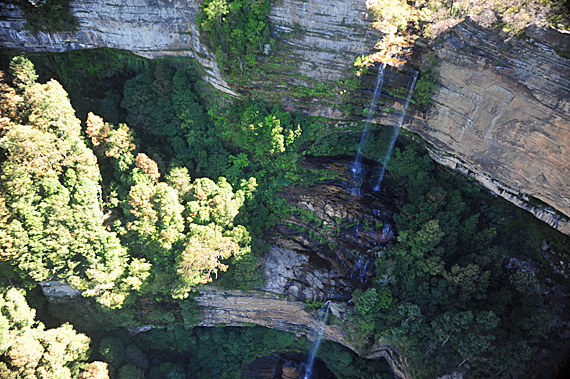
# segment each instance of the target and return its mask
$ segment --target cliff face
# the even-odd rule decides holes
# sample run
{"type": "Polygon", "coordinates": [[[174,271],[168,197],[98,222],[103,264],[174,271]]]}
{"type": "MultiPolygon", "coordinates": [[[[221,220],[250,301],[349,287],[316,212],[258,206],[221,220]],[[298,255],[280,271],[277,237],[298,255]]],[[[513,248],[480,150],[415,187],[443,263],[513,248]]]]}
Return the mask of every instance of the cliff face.
{"type": "Polygon", "coordinates": [[[33,34],[26,29],[26,22],[22,11],[12,4],[0,3],[0,47],[37,52],[60,52],[78,49],[104,47],[128,50],[145,57],[152,58],[167,56],[190,56],[195,58],[205,70],[204,79],[217,88],[225,92],[236,95],[223,78],[213,56],[200,41],[195,17],[200,10],[201,0],[170,1],[166,0],[113,0],[107,1],[87,0],[74,2],[72,6],[72,13],[79,22],[78,32],[43,33],[33,34]]]}
{"type": "Polygon", "coordinates": [[[542,201],[565,215],[570,217],[570,162],[569,158],[570,128],[570,60],[548,45],[570,49],[570,33],[562,33],[552,30],[529,27],[526,32],[532,39],[506,41],[470,22],[463,22],[454,28],[444,42],[434,48],[440,60],[441,86],[435,97],[435,105],[422,122],[413,122],[408,128],[418,133],[438,150],[431,155],[440,162],[470,173],[493,191],[527,209],[543,220],[566,234],[570,234],[570,225],[566,219],[543,207],[534,206],[526,201],[531,196],[542,201]]]}
{"type": "MultiPolygon", "coordinates": [[[[234,326],[243,326],[253,323],[275,329],[311,337],[317,334],[322,326],[316,318],[305,310],[306,306],[304,303],[281,299],[277,296],[272,294],[237,291],[221,291],[213,289],[204,289],[196,300],[202,308],[203,314],[203,320],[199,325],[204,326],[214,326],[220,324],[234,326]]],[[[385,358],[392,369],[396,377],[404,379],[412,378],[411,372],[405,360],[394,347],[387,345],[378,345],[372,352],[363,354],[372,359],[385,358]]],[[[323,338],[339,343],[354,351],[358,352],[353,342],[349,338],[344,329],[337,325],[326,325],[323,332],[323,338]]],[[[335,316],[343,318],[342,310],[334,302],[331,306],[331,311],[335,316]]]]}
{"type": "Polygon", "coordinates": [[[366,53],[373,49],[381,34],[370,27],[365,2],[361,0],[335,0],[331,1],[315,0],[284,0],[276,1],[270,14],[270,21],[274,24],[286,47],[287,54],[296,58],[296,72],[321,81],[328,80],[339,80],[345,78],[356,55],[366,53]]]}

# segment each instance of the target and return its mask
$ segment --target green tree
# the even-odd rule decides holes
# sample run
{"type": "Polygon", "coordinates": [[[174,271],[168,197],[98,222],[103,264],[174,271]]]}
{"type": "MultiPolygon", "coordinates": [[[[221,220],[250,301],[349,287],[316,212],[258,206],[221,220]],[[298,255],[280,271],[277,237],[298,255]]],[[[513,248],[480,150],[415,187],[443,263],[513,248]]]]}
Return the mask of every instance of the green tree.
{"type": "Polygon", "coordinates": [[[200,25],[203,30],[207,32],[211,32],[221,27],[222,20],[223,16],[227,15],[229,11],[228,6],[226,0],[209,0],[204,2],[203,7],[203,16],[202,21],[200,25]]]}
{"type": "Polygon", "coordinates": [[[271,46],[273,42],[270,37],[270,30],[268,18],[268,14],[271,9],[271,3],[267,0],[206,0],[202,6],[202,14],[198,15],[197,20],[202,35],[207,38],[207,42],[216,52],[216,59],[219,65],[231,76],[238,77],[257,65],[257,56],[268,53],[267,45],[271,46]]]}
{"type": "Polygon", "coordinates": [[[23,56],[15,56],[11,61],[9,65],[12,82],[17,91],[20,93],[24,92],[27,88],[34,84],[38,78],[33,63],[28,59],[23,56]]]}
{"type": "Polygon", "coordinates": [[[109,379],[108,363],[103,362],[99,361],[95,361],[86,365],[82,372],[79,374],[78,379],[109,379]]]}
{"type": "Polygon", "coordinates": [[[144,371],[139,368],[138,367],[131,364],[128,364],[123,366],[119,369],[118,376],[119,379],[135,379],[144,378],[144,371]]]}
{"type": "Polygon", "coordinates": [[[56,81],[52,80],[45,84],[35,83],[25,88],[20,116],[7,125],[0,140],[0,147],[6,158],[0,165],[0,187],[5,195],[5,221],[0,227],[5,239],[10,240],[10,254],[2,258],[12,267],[13,273],[5,273],[13,278],[17,276],[29,283],[44,280],[51,276],[67,280],[73,285],[82,289],[112,283],[121,275],[124,265],[125,251],[114,234],[107,231],[102,224],[100,175],[95,156],[85,145],[81,136],[80,121],[76,118],[66,93],[56,81]]]}
{"type": "Polygon", "coordinates": [[[30,308],[26,301],[22,292],[14,288],[10,288],[0,296],[0,334],[2,342],[0,350],[5,361],[0,363],[0,376],[4,378],[69,378],[76,377],[80,368],[88,358],[89,338],[82,334],[78,334],[68,323],[57,328],[45,330],[44,326],[34,320],[35,310],[30,308]]]}
{"type": "Polygon", "coordinates": [[[97,352],[101,356],[103,361],[107,362],[115,367],[120,367],[125,357],[124,346],[120,338],[114,337],[110,337],[108,336],[100,340],[97,352]]]}

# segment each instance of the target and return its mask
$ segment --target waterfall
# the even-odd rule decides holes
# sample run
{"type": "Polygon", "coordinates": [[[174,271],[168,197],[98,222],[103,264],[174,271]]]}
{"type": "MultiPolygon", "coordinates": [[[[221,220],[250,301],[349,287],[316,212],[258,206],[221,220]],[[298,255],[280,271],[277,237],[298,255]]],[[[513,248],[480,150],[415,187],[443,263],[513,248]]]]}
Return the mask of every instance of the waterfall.
{"type": "Polygon", "coordinates": [[[330,301],[327,301],[319,311],[320,315],[321,315],[320,326],[311,350],[305,369],[304,379],[311,379],[312,372],[317,351],[322,340],[325,330],[330,310],[330,301]]]}
{"type": "Polygon", "coordinates": [[[369,126],[373,116],[375,107],[381,92],[384,81],[384,74],[386,63],[382,63],[379,69],[375,89],[368,109],[368,113],[358,150],[354,161],[351,168],[353,179],[349,189],[349,193],[357,195],[360,195],[360,189],[362,181],[361,175],[363,170],[362,161],[363,155],[362,153],[368,132],[369,126]]]}
{"type": "Polygon", "coordinates": [[[393,134],[387,151],[383,162],[381,171],[376,186],[374,187],[374,191],[380,191],[381,185],[385,172],[388,163],[391,156],[394,145],[397,138],[402,125],[405,119],[406,114],[417,79],[418,73],[416,72],[413,76],[413,80],[408,93],[401,116],[396,126],[393,134]]]}
{"type": "Polygon", "coordinates": [[[360,280],[363,281],[366,279],[366,275],[368,267],[371,262],[369,260],[365,259],[361,256],[359,256],[357,262],[354,267],[353,273],[356,272],[360,280]]]}

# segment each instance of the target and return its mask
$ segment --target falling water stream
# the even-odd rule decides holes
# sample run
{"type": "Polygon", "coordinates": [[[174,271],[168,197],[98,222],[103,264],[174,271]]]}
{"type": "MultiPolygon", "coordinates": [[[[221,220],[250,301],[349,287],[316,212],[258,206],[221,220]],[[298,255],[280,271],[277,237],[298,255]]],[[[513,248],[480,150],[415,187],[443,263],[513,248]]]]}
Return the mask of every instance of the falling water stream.
{"type": "Polygon", "coordinates": [[[413,80],[408,92],[408,94],[402,111],[401,116],[396,126],[393,134],[387,151],[384,159],[379,177],[376,186],[374,187],[374,191],[380,191],[381,185],[385,172],[386,168],[391,156],[394,146],[394,145],[404,121],[411,98],[417,79],[418,73],[416,72],[413,76],[413,80]]]}
{"type": "Polygon", "coordinates": [[[379,69],[375,89],[368,109],[368,113],[364,129],[361,138],[358,150],[355,159],[351,168],[353,175],[353,180],[349,189],[349,193],[357,195],[360,195],[360,190],[362,179],[362,169],[363,171],[362,162],[363,156],[362,152],[367,136],[370,123],[374,114],[374,110],[382,89],[384,81],[384,74],[386,63],[382,63],[379,69]]]}
{"type": "Polygon", "coordinates": [[[328,319],[329,314],[330,310],[330,303],[328,300],[319,311],[321,315],[321,321],[317,335],[312,347],[305,369],[304,379],[311,379],[314,363],[318,349],[323,337],[328,319]]]}

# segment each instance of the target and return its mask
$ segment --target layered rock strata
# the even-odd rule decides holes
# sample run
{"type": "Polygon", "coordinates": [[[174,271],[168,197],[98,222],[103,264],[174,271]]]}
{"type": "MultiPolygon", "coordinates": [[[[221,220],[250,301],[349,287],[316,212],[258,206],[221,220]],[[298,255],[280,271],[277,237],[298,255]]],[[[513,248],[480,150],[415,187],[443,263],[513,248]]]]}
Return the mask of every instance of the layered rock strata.
{"type": "Polygon", "coordinates": [[[445,41],[434,48],[440,61],[441,87],[434,99],[434,105],[422,121],[416,119],[407,126],[435,147],[432,157],[437,161],[470,174],[494,192],[529,211],[558,230],[570,235],[570,158],[570,59],[564,58],[564,54],[548,46],[544,42],[570,49],[570,33],[534,28],[527,29],[534,39],[505,41],[490,31],[484,30],[473,23],[466,21],[456,26],[445,41]],[[531,198],[536,198],[549,206],[531,205],[531,198]]]}
{"type": "MultiPolygon", "coordinates": [[[[313,314],[306,312],[306,304],[288,300],[283,300],[278,296],[273,294],[236,291],[221,291],[209,288],[201,291],[201,295],[196,299],[203,311],[203,320],[199,325],[204,326],[214,326],[222,324],[232,326],[242,326],[254,324],[301,335],[314,336],[321,330],[322,326],[313,314]]],[[[396,376],[403,379],[413,378],[405,360],[400,356],[398,351],[389,345],[380,345],[367,355],[372,359],[385,358],[396,376]]],[[[358,353],[358,350],[343,329],[337,325],[326,325],[322,338],[339,343],[358,353]]],[[[337,305],[332,304],[333,312],[338,314],[337,305]]]]}
{"type": "Polygon", "coordinates": [[[204,70],[203,78],[218,89],[237,97],[223,77],[213,55],[200,40],[196,19],[202,2],[198,0],[169,1],[165,0],[88,0],[76,1],[71,4],[73,14],[80,24],[77,32],[59,32],[53,33],[41,32],[34,34],[28,30],[23,12],[12,3],[0,3],[0,47],[34,52],[61,52],[79,49],[87,49],[104,47],[127,50],[148,58],[157,58],[167,56],[187,56],[195,58],[204,70]]]}

